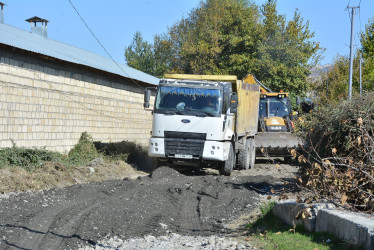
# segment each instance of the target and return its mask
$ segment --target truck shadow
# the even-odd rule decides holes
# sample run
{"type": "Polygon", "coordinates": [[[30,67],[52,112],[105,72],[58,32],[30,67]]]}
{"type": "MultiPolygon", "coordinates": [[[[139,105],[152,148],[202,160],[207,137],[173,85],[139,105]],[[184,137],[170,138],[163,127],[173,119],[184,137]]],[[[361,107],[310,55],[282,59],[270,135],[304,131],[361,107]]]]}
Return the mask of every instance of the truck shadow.
{"type": "Polygon", "coordinates": [[[105,143],[98,141],[94,142],[95,146],[98,151],[103,153],[108,156],[117,157],[122,155],[126,158],[126,162],[133,166],[137,170],[146,172],[150,173],[154,170],[153,161],[148,155],[147,149],[133,142],[128,141],[124,141],[111,143],[105,143]]]}
{"type": "Polygon", "coordinates": [[[282,195],[286,193],[296,193],[301,191],[301,189],[296,185],[296,181],[294,179],[286,178],[280,178],[284,182],[281,184],[277,184],[269,183],[268,181],[258,182],[248,182],[240,184],[231,183],[234,189],[241,189],[243,188],[254,191],[262,195],[282,195]]]}
{"type": "Polygon", "coordinates": [[[167,167],[171,168],[177,171],[181,174],[187,176],[198,176],[219,175],[218,170],[206,168],[197,167],[187,166],[172,166],[168,165],[167,167]]]}

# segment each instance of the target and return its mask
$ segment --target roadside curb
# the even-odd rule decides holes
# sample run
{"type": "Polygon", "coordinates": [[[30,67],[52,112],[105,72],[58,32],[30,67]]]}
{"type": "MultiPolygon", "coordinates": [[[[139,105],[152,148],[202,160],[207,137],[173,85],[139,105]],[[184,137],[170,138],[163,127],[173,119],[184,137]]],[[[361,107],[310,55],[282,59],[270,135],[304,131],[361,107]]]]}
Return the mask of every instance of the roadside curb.
{"type": "Polygon", "coordinates": [[[351,242],[351,243],[364,246],[367,250],[374,250],[374,216],[353,212],[337,210],[333,204],[325,203],[309,204],[301,203],[297,203],[295,199],[289,199],[291,200],[281,201],[276,203],[273,209],[274,214],[292,227],[293,223],[304,226],[306,230],[313,232],[327,232],[332,234],[341,239],[351,242]]]}

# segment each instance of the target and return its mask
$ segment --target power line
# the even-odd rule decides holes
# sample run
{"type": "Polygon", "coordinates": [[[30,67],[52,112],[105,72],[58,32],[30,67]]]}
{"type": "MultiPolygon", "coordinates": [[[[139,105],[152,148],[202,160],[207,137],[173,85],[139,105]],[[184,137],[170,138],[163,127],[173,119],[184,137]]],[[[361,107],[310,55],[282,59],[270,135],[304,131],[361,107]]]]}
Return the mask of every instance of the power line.
{"type": "MultiPolygon", "coordinates": [[[[75,11],[81,20],[94,38],[103,49],[108,56],[127,77],[137,86],[142,89],[144,89],[145,88],[141,86],[128,75],[124,70],[113,58],[102,43],[100,41],[89,26],[88,25],[87,23],[81,15],[80,13],[74,5],[71,0],[69,0],[69,2],[72,7],[75,11]]],[[[109,116],[103,113],[101,113],[95,110],[93,110],[80,103],[78,103],[86,108],[104,116],[115,119],[128,122],[131,119],[126,120],[114,117],[109,116]]],[[[66,96],[69,98],[71,97],[66,96]]]]}
{"type": "MultiPolygon", "coordinates": [[[[141,123],[149,123],[149,121],[141,121],[137,119],[129,119],[131,118],[126,119],[122,119],[117,117],[113,117],[108,115],[104,113],[93,109],[87,106],[80,102],[75,100],[68,95],[66,94],[62,91],[57,89],[50,84],[48,83],[39,76],[35,73],[37,72],[32,72],[34,73],[34,77],[39,78],[40,81],[45,83],[49,85],[47,86],[53,89],[57,92],[58,92],[64,96],[68,99],[75,103],[76,103],[84,108],[100,115],[103,116],[120,121],[126,122],[141,123]]],[[[86,96],[85,94],[84,96],[86,96]]]]}
{"type": "Polygon", "coordinates": [[[139,88],[143,89],[145,88],[141,86],[128,75],[119,64],[115,61],[107,50],[94,33],[90,28],[86,22],[80,14],[76,7],[73,4],[71,0],[68,1],[86,27],[90,32],[95,39],[103,49],[105,52],[110,58],[118,67],[130,80],[136,84],[139,88]]]}

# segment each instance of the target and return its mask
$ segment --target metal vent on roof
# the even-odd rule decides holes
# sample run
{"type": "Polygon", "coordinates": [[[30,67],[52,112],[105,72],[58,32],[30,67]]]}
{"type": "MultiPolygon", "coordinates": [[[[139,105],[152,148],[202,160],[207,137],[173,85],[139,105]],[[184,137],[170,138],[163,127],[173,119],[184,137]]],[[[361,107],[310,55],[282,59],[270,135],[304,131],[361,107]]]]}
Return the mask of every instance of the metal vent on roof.
{"type": "Polygon", "coordinates": [[[47,24],[49,21],[45,19],[39,18],[41,17],[34,16],[34,17],[24,20],[28,22],[31,24],[31,32],[38,34],[46,38],[47,38],[47,24]],[[38,24],[39,23],[42,25],[38,26],[38,24]]]}
{"type": "Polygon", "coordinates": [[[0,23],[4,24],[2,23],[4,23],[4,19],[3,10],[5,4],[1,2],[0,3],[1,8],[0,17],[0,23]]]}

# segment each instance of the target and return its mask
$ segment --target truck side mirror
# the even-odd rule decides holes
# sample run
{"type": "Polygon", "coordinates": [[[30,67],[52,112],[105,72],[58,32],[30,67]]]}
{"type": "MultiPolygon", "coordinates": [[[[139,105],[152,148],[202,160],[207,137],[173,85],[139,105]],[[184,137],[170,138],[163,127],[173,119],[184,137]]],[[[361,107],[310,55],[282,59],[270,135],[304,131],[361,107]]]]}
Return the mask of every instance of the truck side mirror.
{"type": "Polygon", "coordinates": [[[144,108],[149,108],[150,106],[150,102],[151,90],[147,88],[145,88],[144,95],[144,105],[143,103],[144,108]]]}
{"type": "Polygon", "coordinates": [[[232,93],[230,101],[230,113],[234,113],[233,114],[237,113],[238,101],[238,97],[236,93],[232,93]]]}

